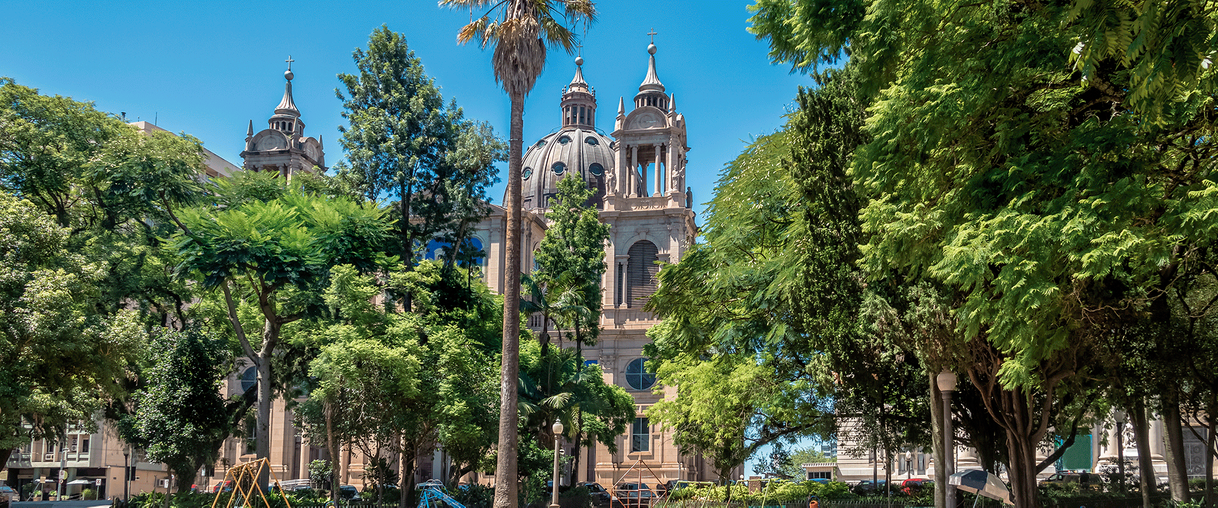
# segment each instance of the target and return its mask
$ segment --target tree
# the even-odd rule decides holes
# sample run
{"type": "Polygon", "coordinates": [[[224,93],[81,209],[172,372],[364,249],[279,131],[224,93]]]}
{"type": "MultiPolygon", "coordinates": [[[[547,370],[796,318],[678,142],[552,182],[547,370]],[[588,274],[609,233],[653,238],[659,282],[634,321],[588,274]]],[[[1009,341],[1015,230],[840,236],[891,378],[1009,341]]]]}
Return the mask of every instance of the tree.
{"type": "MultiPolygon", "coordinates": [[[[270,456],[270,412],[273,395],[272,365],[284,326],[297,321],[316,310],[331,266],[349,264],[365,272],[379,269],[385,264],[382,251],[390,226],[382,209],[361,206],[344,198],[329,198],[304,194],[297,185],[289,185],[265,201],[254,198],[223,208],[186,209],[182,214],[182,231],[175,235],[172,247],[181,260],[177,268],[179,278],[197,280],[204,289],[221,290],[228,325],[244,354],[257,369],[258,406],[256,452],[259,457],[270,456]],[[241,304],[253,306],[256,318],[258,323],[244,323],[238,310],[241,304]],[[251,341],[245,330],[252,325],[263,328],[258,342],[251,341]]],[[[220,190],[240,190],[250,187],[237,181],[222,183],[220,190]]],[[[247,175],[245,183],[273,180],[275,175],[247,175]]]]}
{"type": "Polygon", "coordinates": [[[1035,460],[1036,450],[1048,434],[1056,413],[1084,394],[1086,376],[1095,365],[1095,344],[1116,328],[1154,316],[1155,304],[1174,280],[1169,274],[1213,240],[1212,228],[1193,221],[1213,213],[1209,192],[1214,158],[1211,137],[1214,76],[1195,42],[1212,39],[1215,13],[1194,2],[1112,7],[1087,2],[1047,5],[1018,2],[997,6],[935,1],[915,2],[894,10],[884,3],[762,0],[756,4],[752,32],[771,41],[771,57],[813,72],[848,55],[863,77],[861,89],[874,101],[866,123],[873,138],[856,153],[852,176],[869,201],[861,215],[866,239],[864,265],[873,274],[894,271],[907,278],[931,280],[948,288],[966,347],[963,366],[991,416],[1005,429],[1014,499],[1021,508],[1037,506],[1036,474],[1051,462],[1035,460]],[[1116,50],[1095,49],[1101,37],[1116,50]]]}
{"type": "Polygon", "coordinates": [[[338,168],[338,176],[355,190],[360,200],[376,203],[388,196],[396,198],[393,215],[397,222],[397,253],[411,269],[417,257],[414,246],[442,235],[459,246],[471,232],[471,226],[490,212],[484,202],[486,187],[494,183],[494,163],[503,158],[503,147],[488,125],[465,120],[454,102],[446,106],[435,82],[425,74],[421,60],[409,49],[405,36],[381,26],[370,35],[367,52],[358,48],[353,55],[360,74],[339,74],[346,91],[336,90],[350,126],[340,128],[342,146],[349,156],[338,168]]]}
{"type": "Polygon", "coordinates": [[[532,89],[544,66],[547,45],[559,44],[570,54],[574,45],[576,35],[559,20],[574,23],[582,21],[589,24],[595,19],[595,9],[591,0],[510,0],[499,2],[487,0],[441,0],[440,5],[470,9],[490,6],[491,10],[462,28],[458,35],[458,42],[465,44],[476,37],[483,48],[494,45],[492,64],[496,81],[502,84],[511,102],[511,123],[509,137],[507,207],[504,310],[499,453],[496,480],[495,508],[508,508],[516,504],[516,462],[517,436],[516,385],[519,369],[519,319],[521,244],[521,170],[524,99],[532,89]],[[490,19],[494,11],[497,19],[490,19]]]}
{"type": "Polygon", "coordinates": [[[35,439],[53,440],[61,436],[66,425],[81,422],[91,425],[103,398],[118,395],[113,380],[121,378],[146,338],[138,312],[130,310],[107,314],[95,312],[98,306],[105,306],[101,285],[106,279],[107,264],[67,250],[71,230],[57,224],[55,218],[42,212],[32,203],[0,190],[0,361],[6,366],[0,374],[0,459],[6,460],[12,450],[35,439]]]}
{"type": "Polygon", "coordinates": [[[95,302],[98,313],[114,313],[135,307],[149,327],[185,323],[184,308],[192,297],[184,282],[173,280],[160,242],[173,231],[174,209],[194,205],[202,196],[202,147],[196,138],[164,132],[145,134],[88,104],[57,96],[48,97],[5,78],[0,80],[0,125],[6,126],[0,138],[0,188],[30,201],[68,230],[66,249],[107,264],[103,279],[96,286],[102,293],[95,302]]]}
{"type": "Polygon", "coordinates": [[[154,338],[149,349],[151,364],[144,372],[148,381],[147,386],[135,394],[136,410],[129,425],[119,425],[125,431],[124,440],[145,450],[150,461],[164,463],[177,479],[179,494],[189,489],[200,466],[215,463],[220,448],[230,429],[224,401],[220,394],[221,382],[225,374],[220,368],[226,360],[225,349],[218,341],[202,334],[196,329],[190,328],[184,331],[164,331],[154,338]]]}
{"type": "MultiPolygon", "coordinates": [[[[599,330],[599,314],[602,296],[601,280],[606,269],[604,249],[609,237],[609,225],[600,222],[597,210],[590,202],[593,192],[576,173],[558,182],[558,191],[546,216],[549,225],[535,253],[537,269],[533,276],[541,287],[546,288],[548,299],[558,301],[560,295],[568,291],[563,321],[576,332],[577,347],[594,341],[599,330]]],[[[541,342],[544,351],[549,345],[549,337],[543,332],[541,342]]]]}

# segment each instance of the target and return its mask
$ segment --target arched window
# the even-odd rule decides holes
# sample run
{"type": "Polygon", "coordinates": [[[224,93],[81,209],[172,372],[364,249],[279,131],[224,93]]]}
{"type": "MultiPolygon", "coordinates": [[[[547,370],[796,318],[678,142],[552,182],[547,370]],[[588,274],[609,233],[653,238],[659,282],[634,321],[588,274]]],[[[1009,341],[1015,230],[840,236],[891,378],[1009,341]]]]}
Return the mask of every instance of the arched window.
{"type": "Polygon", "coordinates": [[[565,163],[561,162],[556,162],[552,165],[552,169],[555,174],[559,175],[563,174],[566,168],[565,163]]]}
{"type": "Polygon", "coordinates": [[[646,371],[645,366],[646,358],[633,359],[627,366],[626,371],[626,381],[630,388],[634,390],[646,390],[651,388],[655,383],[655,375],[646,371]]]}
{"type": "Polygon", "coordinates": [[[598,146],[599,142],[596,138],[592,136],[589,136],[585,138],[585,143],[586,143],[593,146],[598,146]]]}
{"type": "Polygon", "coordinates": [[[598,163],[592,163],[589,168],[591,173],[596,176],[600,176],[604,174],[604,169],[602,165],[598,163]]]}
{"type": "Polygon", "coordinates": [[[241,389],[243,393],[255,385],[257,381],[257,372],[256,367],[248,367],[243,373],[241,377],[241,389]]]}
{"type": "Polygon", "coordinates": [[[642,307],[646,300],[655,292],[657,285],[656,276],[660,267],[655,263],[658,259],[658,249],[651,241],[643,240],[632,245],[628,251],[627,284],[627,307],[642,307]]]}
{"type": "Polygon", "coordinates": [[[559,143],[564,145],[570,142],[571,138],[565,135],[561,137],[558,140],[559,143]]]}

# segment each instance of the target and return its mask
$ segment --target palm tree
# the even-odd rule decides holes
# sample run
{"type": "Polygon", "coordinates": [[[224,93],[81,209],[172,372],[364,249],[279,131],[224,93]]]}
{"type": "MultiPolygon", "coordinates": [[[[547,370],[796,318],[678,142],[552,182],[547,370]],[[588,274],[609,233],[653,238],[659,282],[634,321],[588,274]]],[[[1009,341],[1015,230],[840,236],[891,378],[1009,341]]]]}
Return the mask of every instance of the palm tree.
{"type": "Polygon", "coordinates": [[[477,38],[482,47],[494,46],[492,65],[496,81],[502,85],[511,102],[509,146],[508,187],[505,205],[507,209],[503,340],[501,378],[501,407],[494,508],[514,508],[517,504],[517,459],[518,434],[517,390],[519,363],[519,317],[521,254],[521,170],[524,99],[532,89],[545,64],[547,46],[559,45],[570,54],[575,45],[575,33],[564,24],[584,22],[586,26],[595,20],[595,9],[592,0],[440,0],[441,6],[486,10],[481,17],[473,20],[458,32],[458,42],[464,44],[477,38]]]}

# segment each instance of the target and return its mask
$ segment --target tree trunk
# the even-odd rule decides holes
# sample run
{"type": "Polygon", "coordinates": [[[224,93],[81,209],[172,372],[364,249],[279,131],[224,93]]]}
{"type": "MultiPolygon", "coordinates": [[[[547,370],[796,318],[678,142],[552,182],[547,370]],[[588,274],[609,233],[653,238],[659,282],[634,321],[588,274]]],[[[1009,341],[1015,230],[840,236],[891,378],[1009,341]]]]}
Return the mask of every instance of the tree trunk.
{"type": "Polygon", "coordinates": [[[1009,430],[1007,431],[1008,451],[1010,458],[1009,476],[1011,484],[1011,491],[1016,508],[1039,508],[1038,493],[1035,477],[1036,473],[1035,444],[1023,436],[1009,430]]]}
{"type": "Polygon", "coordinates": [[[1205,466],[1205,489],[1204,494],[1205,504],[1212,507],[1216,505],[1214,498],[1214,463],[1218,441],[1218,436],[1215,436],[1215,432],[1218,431],[1218,420],[1214,417],[1218,412],[1218,395],[1211,391],[1206,408],[1207,431],[1206,442],[1207,446],[1205,466]]]}
{"type": "Polygon", "coordinates": [[[329,484],[330,498],[337,506],[339,491],[339,474],[338,462],[339,452],[335,435],[333,428],[333,410],[331,402],[326,400],[324,408],[326,423],[326,448],[329,456],[331,471],[329,484]]]}
{"type": "Polygon", "coordinates": [[[507,209],[505,272],[501,380],[501,405],[494,503],[493,508],[515,508],[518,503],[517,449],[518,445],[518,411],[517,407],[519,359],[519,341],[520,315],[519,311],[521,256],[521,163],[524,95],[512,95],[511,100],[511,119],[509,147],[508,187],[505,205],[507,209]]]}
{"type": "Polygon", "coordinates": [[[942,436],[944,423],[943,414],[943,403],[941,393],[937,385],[936,379],[937,373],[932,372],[928,374],[930,384],[932,425],[932,441],[933,459],[935,464],[934,483],[933,482],[935,508],[946,508],[946,488],[948,480],[944,466],[946,462],[946,455],[942,436]]]}
{"type": "Polygon", "coordinates": [[[582,453],[581,443],[583,438],[583,413],[581,408],[577,409],[576,420],[576,430],[574,437],[572,451],[572,462],[571,471],[569,475],[569,486],[575,486],[577,482],[580,460],[582,453]]]}
{"type": "Polygon", "coordinates": [[[1166,440],[1166,459],[1168,470],[1170,492],[1173,500],[1178,503],[1189,501],[1187,478],[1183,440],[1181,414],[1178,393],[1175,389],[1167,389],[1161,396],[1163,422],[1166,440]]]}
{"type": "Polygon", "coordinates": [[[400,494],[398,504],[398,508],[406,508],[408,500],[414,489],[414,461],[417,454],[417,447],[403,436],[400,444],[402,451],[400,455],[400,494]]]}
{"type": "MultiPolygon", "coordinates": [[[[257,367],[258,399],[258,409],[256,427],[256,457],[260,459],[265,458],[269,459],[270,453],[270,429],[269,425],[271,414],[273,392],[271,378],[271,367],[273,346],[279,331],[279,326],[274,323],[274,318],[267,318],[267,323],[264,333],[264,345],[259,354],[259,361],[257,367]]],[[[259,486],[265,491],[269,482],[269,470],[264,468],[257,479],[259,486]]]]}
{"type": "Polygon", "coordinates": [[[1135,441],[1138,454],[1140,489],[1144,508],[1151,508],[1151,495],[1157,486],[1150,449],[1149,426],[1149,421],[1144,400],[1140,399],[1134,402],[1134,406],[1129,413],[1130,422],[1133,426],[1136,437],[1135,441]]]}

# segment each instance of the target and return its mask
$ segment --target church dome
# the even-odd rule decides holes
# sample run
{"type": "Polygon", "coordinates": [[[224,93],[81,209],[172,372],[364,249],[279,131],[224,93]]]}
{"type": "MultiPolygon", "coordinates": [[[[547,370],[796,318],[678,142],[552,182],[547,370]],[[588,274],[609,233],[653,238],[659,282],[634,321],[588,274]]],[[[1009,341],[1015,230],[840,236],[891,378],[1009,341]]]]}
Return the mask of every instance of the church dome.
{"type": "Polygon", "coordinates": [[[522,159],[522,208],[526,210],[549,207],[549,202],[557,193],[557,183],[564,177],[579,175],[594,192],[590,200],[599,209],[602,205],[602,199],[606,192],[606,182],[613,167],[612,139],[586,126],[567,126],[538,140],[528,148],[522,159]]]}

